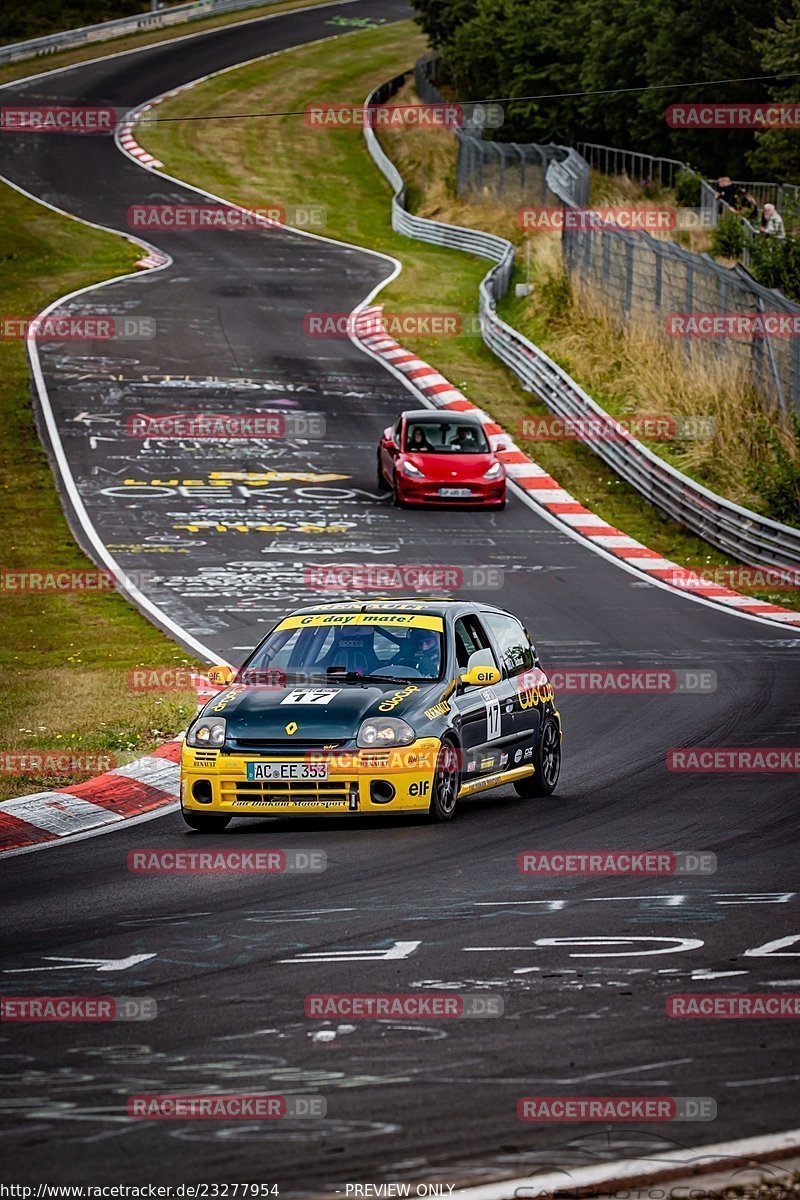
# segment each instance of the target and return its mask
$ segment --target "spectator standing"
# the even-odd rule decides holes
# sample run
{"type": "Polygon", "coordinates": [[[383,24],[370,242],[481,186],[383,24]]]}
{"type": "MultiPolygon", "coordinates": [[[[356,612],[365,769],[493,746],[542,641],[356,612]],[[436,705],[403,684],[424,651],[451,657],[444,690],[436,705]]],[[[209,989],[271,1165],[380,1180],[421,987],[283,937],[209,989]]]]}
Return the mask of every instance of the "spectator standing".
{"type": "Polygon", "coordinates": [[[774,204],[768,203],[764,205],[763,212],[760,224],[760,232],[765,235],[769,236],[773,236],[779,239],[785,239],[786,235],[783,219],[777,211],[774,204]]]}
{"type": "Polygon", "coordinates": [[[717,181],[718,186],[716,197],[718,201],[717,210],[720,216],[724,210],[723,205],[733,206],[736,194],[736,189],[729,176],[724,175],[719,177],[717,181]]]}

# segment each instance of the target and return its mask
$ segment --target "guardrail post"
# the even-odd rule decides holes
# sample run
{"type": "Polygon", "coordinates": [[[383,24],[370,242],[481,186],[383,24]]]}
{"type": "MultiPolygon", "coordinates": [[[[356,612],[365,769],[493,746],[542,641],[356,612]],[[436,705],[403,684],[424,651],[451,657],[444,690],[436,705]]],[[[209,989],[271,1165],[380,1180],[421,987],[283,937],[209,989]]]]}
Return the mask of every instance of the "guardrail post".
{"type": "Polygon", "coordinates": [[[632,307],[633,275],[634,263],[634,245],[632,239],[626,238],[625,244],[626,248],[626,272],[625,295],[625,311],[626,315],[630,315],[632,307]]]}

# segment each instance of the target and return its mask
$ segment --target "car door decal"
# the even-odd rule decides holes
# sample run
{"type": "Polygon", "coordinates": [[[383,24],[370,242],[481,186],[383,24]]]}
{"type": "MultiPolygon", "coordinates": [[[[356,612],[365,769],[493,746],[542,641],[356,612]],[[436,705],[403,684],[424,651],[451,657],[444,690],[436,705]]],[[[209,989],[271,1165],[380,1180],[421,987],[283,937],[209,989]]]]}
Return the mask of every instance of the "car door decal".
{"type": "Polygon", "coordinates": [[[312,689],[295,689],[288,693],[279,703],[283,704],[304,704],[327,705],[342,689],[310,688],[312,689]]]}
{"type": "Polygon", "coordinates": [[[487,724],[487,741],[492,741],[500,737],[501,733],[501,722],[500,701],[492,686],[481,690],[481,694],[486,706],[487,724]]]}

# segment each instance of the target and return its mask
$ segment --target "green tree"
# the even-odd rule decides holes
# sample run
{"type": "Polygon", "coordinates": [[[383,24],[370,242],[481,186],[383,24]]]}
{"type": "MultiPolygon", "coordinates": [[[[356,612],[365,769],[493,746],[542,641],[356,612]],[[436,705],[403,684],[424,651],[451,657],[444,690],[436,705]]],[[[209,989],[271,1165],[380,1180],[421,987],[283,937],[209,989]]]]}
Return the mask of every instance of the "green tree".
{"type": "Polygon", "coordinates": [[[478,7],[478,0],[418,0],[416,20],[428,37],[431,47],[436,50],[442,49],[449,43],[458,27],[475,15],[478,7]]]}
{"type": "MultiPolygon", "coordinates": [[[[796,104],[800,83],[800,0],[790,0],[787,15],[778,16],[774,27],[763,32],[757,40],[763,72],[794,77],[774,81],[769,87],[770,99],[796,104]]],[[[780,182],[800,182],[800,137],[796,128],[773,128],[756,135],[756,147],[748,156],[749,165],[756,175],[780,182]]]]}
{"type": "Polygon", "coordinates": [[[557,94],[548,99],[512,101],[506,105],[505,123],[497,135],[502,140],[546,141],[556,136],[566,137],[577,124],[579,101],[573,97],[559,98],[559,94],[580,90],[580,7],[566,8],[552,0],[480,0],[476,14],[457,29],[448,47],[447,58],[451,75],[460,96],[465,99],[557,94]]]}
{"type": "Polygon", "coordinates": [[[648,144],[656,150],[697,164],[707,175],[725,174],[741,178],[746,170],[746,155],[754,143],[751,131],[701,129],[697,130],[669,129],[665,109],[672,104],[699,101],[722,103],[757,100],[764,87],[756,83],[732,83],[694,88],[670,89],[667,85],[683,81],[726,79],[760,74],[754,46],[762,32],[774,25],[779,0],[665,0],[655,15],[653,35],[644,46],[643,67],[649,87],[638,99],[639,112],[647,118],[651,132],[648,144]]]}

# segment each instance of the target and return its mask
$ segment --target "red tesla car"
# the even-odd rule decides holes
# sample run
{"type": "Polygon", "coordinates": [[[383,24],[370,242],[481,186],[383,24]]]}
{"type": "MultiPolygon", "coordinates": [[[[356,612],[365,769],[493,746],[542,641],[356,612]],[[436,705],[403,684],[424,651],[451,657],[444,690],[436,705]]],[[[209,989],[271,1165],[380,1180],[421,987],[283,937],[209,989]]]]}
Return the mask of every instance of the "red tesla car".
{"type": "Polygon", "coordinates": [[[391,489],[395,506],[441,504],[502,509],[506,502],[506,476],[504,467],[491,447],[478,417],[470,413],[422,410],[410,410],[402,413],[395,424],[385,430],[378,448],[377,473],[378,489],[384,491],[391,489]]]}

